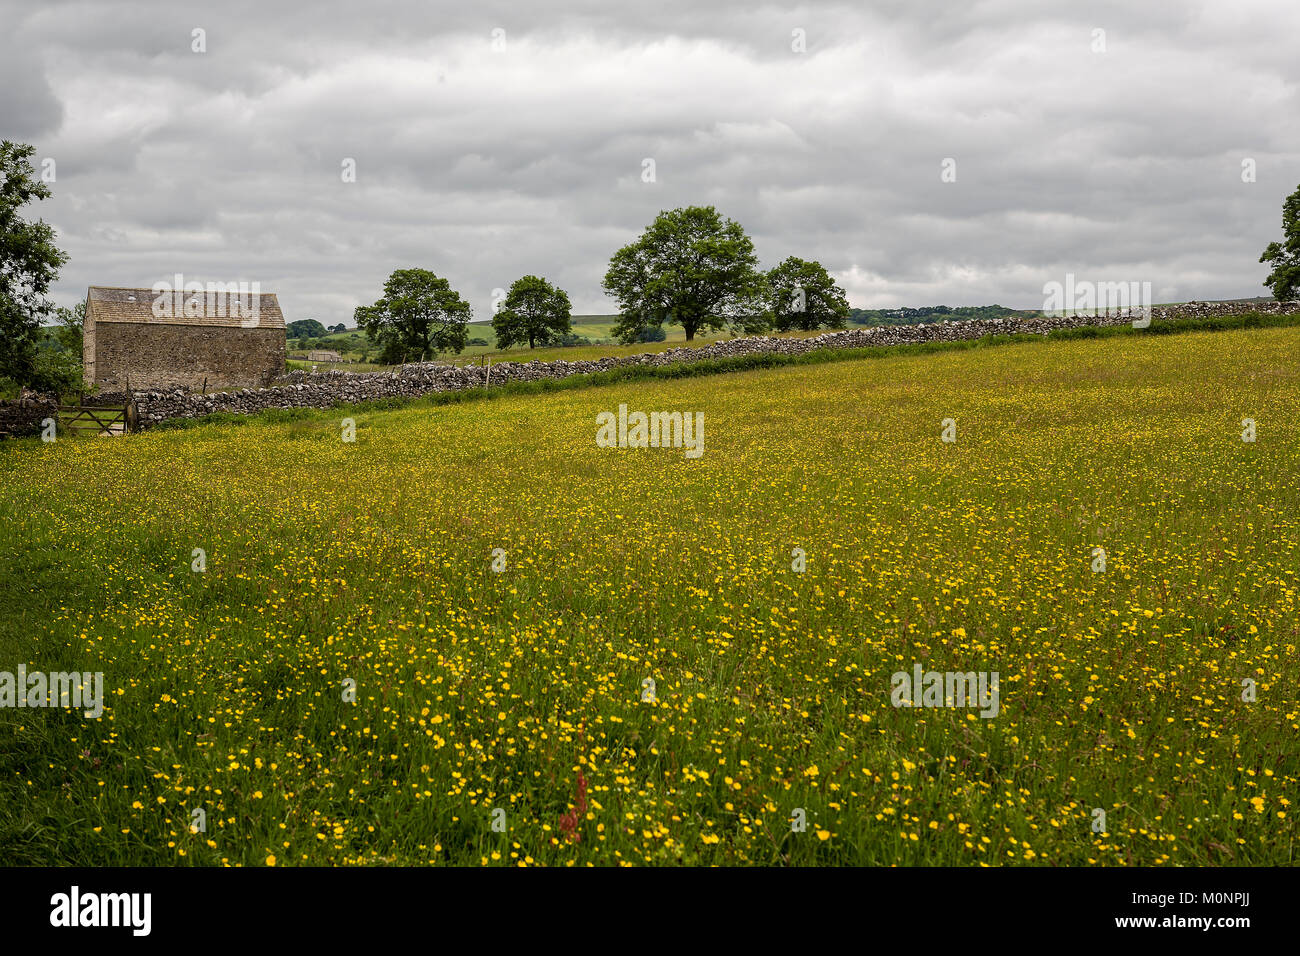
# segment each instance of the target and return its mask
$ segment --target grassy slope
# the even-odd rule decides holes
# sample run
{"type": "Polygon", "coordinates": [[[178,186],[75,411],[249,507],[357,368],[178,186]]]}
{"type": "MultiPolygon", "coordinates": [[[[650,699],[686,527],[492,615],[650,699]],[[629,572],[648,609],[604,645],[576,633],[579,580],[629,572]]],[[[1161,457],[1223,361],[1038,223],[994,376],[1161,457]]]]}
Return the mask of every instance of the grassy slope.
{"type": "Polygon", "coordinates": [[[0,710],[0,840],[11,862],[150,863],[413,861],[599,862],[1118,863],[1294,863],[1299,608],[1299,329],[1053,342],[642,382],[360,414],[356,444],[340,443],[337,412],[309,412],[298,421],[0,447],[0,668],[102,669],[116,695],[99,723],[64,712],[0,710]],[[935,669],[1000,671],[1001,716],[891,707],[889,675],[919,662],[935,669]],[[597,449],[594,416],[618,406],[703,411],[707,453],[697,462],[674,450],[597,449]],[[560,835],[580,767],[590,789],[579,844],[560,835]],[[192,806],[208,809],[208,834],[185,832],[192,806]],[[506,807],[509,834],[490,830],[490,807],[506,807]],[[1107,809],[1109,832],[1091,833],[1091,808],[1107,809]],[[940,420],[957,420],[957,444],[939,442],[940,420]],[[789,832],[793,808],[807,809],[808,833],[789,832]],[[807,550],[807,573],[789,571],[792,547],[807,550]],[[207,549],[207,573],[189,571],[192,548],[207,549]],[[1255,444],[1239,440],[1244,416],[1260,423],[1255,444]],[[658,704],[639,702],[644,678],[655,679],[658,704]],[[1258,681],[1258,701],[1240,701],[1243,677],[1258,681]],[[1089,571],[1096,545],[1107,549],[1106,573],[1089,571]],[[357,704],[339,699],[347,678],[358,682],[357,704]],[[488,569],[496,547],[506,549],[507,571],[488,569]]]}

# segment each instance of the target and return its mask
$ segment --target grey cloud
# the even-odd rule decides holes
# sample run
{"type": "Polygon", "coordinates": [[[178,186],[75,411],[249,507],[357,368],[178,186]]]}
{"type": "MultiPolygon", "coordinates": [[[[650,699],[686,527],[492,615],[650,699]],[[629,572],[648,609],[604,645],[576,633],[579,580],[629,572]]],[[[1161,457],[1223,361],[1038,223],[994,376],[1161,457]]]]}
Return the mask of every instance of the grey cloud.
{"type": "Polygon", "coordinates": [[[1263,294],[1259,250],[1277,233],[1282,198],[1300,182],[1300,73],[1292,49],[1300,8],[1253,0],[1151,5],[994,0],[964,5],[928,0],[814,4],[541,2],[268,4],[238,0],[220,4],[120,2],[0,5],[8,31],[0,40],[0,129],[59,159],[55,198],[39,207],[72,257],[55,294],[67,305],[91,283],[146,284],[180,270],[197,278],[256,280],[280,293],[287,315],[336,322],[375,297],[391,269],[420,264],[448,277],[485,318],[493,290],[528,272],[561,282],[579,311],[612,312],[599,287],[610,255],[666,207],[709,202],[748,228],[766,265],[792,254],[816,258],[840,275],[855,305],[1000,303],[1039,306],[1042,283],[1072,270],[1080,275],[1147,278],[1176,298],[1263,294]],[[207,29],[208,53],[190,53],[190,30],[207,29]],[[957,160],[957,183],[939,181],[943,158],[957,160]],[[1241,160],[1256,159],[1259,182],[1241,182],[1241,160]],[[356,159],[358,182],[341,182],[342,159],[356,159]],[[1106,30],[1107,53],[1090,50],[1093,28],[1106,30]],[[641,183],[641,161],[655,159],[657,182],[641,183]],[[791,51],[793,29],[806,30],[808,53],[791,51]],[[492,52],[493,28],[506,29],[506,51],[492,52]]]}
{"type": "Polygon", "coordinates": [[[0,111],[0,136],[17,141],[31,141],[47,135],[56,130],[62,121],[63,109],[48,81],[39,56],[12,40],[8,43],[0,43],[0,111]]]}

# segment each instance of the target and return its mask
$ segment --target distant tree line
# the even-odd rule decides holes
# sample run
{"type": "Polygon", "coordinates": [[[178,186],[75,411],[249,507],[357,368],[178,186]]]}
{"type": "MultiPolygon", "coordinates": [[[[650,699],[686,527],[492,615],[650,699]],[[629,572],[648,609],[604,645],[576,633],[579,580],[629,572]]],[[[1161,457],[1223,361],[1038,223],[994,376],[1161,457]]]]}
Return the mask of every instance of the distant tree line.
{"type": "Polygon", "coordinates": [[[1020,314],[1021,311],[994,304],[989,306],[971,306],[951,307],[942,305],[914,308],[909,307],[869,310],[855,308],[850,310],[850,322],[861,325],[889,325],[922,324],[941,321],[998,318],[1020,314]]]}

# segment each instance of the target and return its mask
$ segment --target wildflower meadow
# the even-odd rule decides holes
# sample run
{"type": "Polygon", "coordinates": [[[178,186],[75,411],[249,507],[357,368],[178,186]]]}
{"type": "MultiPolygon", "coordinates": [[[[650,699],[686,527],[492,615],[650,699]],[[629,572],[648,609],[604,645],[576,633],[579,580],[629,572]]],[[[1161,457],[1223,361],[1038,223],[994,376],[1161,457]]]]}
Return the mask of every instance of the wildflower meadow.
{"type": "Polygon", "coordinates": [[[15,440],[0,446],[0,653],[10,670],[103,673],[102,715],[61,707],[0,709],[0,839],[10,864],[291,866],[344,864],[597,865],[695,864],[1176,865],[1294,863],[1300,755],[1300,420],[1300,329],[1278,328],[1007,345],[409,405],[401,408],[306,411],[103,439],[15,440]],[[596,439],[619,408],[698,415],[701,453],[596,439]],[[981,676],[997,707],[952,700],[952,680],[928,694],[930,673],[981,676]]]}

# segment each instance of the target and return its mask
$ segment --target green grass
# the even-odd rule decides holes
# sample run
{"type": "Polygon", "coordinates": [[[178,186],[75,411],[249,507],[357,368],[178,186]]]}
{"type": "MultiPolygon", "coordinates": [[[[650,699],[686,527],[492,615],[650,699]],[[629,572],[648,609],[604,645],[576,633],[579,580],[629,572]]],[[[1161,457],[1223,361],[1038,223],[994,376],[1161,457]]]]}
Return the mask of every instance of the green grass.
{"type": "Polygon", "coordinates": [[[356,411],[357,441],[340,442],[340,410],[302,410],[108,440],[8,441],[0,454],[0,669],[101,670],[112,693],[98,722],[63,710],[0,710],[0,839],[11,863],[152,864],[447,863],[1294,864],[1300,622],[1299,327],[1255,318],[1225,323],[1079,332],[1050,339],[767,357],[608,374],[356,411]],[[618,407],[703,412],[706,453],[596,447],[595,416],[618,407]],[[1001,713],[988,721],[964,709],[892,707],[891,674],[926,669],[1000,672],[1001,713]],[[581,772],[588,806],[567,836],[581,772]],[[193,807],[207,811],[207,833],[188,832],[193,807]],[[939,441],[943,419],[955,419],[957,442],[939,441]],[[1243,417],[1258,422],[1257,441],[1241,441],[1243,417]],[[194,547],[207,551],[207,571],[190,571],[194,547]],[[790,570],[794,547],[807,552],[807,571],[790,570]],[[1107,811],[1106,833],[1091,831],[1094,808],[1107,811]],[[1093,574],[1094,547],[1106,549],[1107,570],[1093,574]],[[492,831],[493,809],[505,809],[506,833],[492,831]],[[1257,700],[1242,701],[1243,679],[1257,682],[1257,700]],[[805,811],[807,832],[791,832],[794,810],[805,811]],[[641,702],[645,679],[655,680],[656,703],[641,702]]]}

